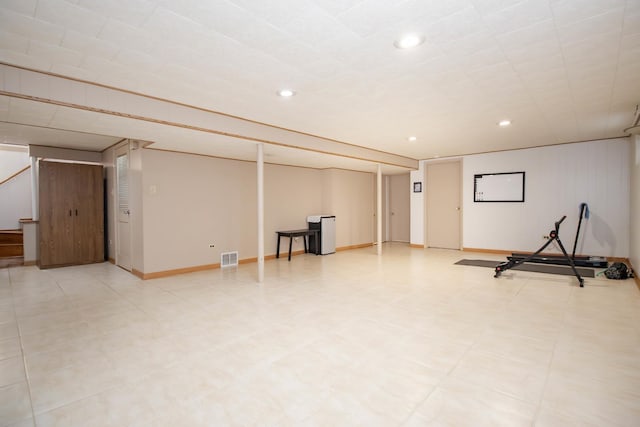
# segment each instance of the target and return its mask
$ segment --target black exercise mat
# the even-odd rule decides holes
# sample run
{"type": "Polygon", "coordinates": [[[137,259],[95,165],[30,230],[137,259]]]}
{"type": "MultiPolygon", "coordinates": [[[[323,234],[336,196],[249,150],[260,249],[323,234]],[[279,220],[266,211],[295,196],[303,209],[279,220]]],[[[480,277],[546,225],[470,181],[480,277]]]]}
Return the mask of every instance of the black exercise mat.
{"type": "MultiPolygon", "coordinates": [[[[544,264],[524,263],[512,268],[512,270],[517,270],[552,274],[567,275],[575,275],[569,266],[560,266],[544,264]]],[[[494,268],[503,261],[479,260],[463,259],[455,263],[455,265],[462,265],[483,267],[494,268]]],[[[595,274],[593,269],[581,268],[575,268],[581,276],[589,278],[594,278],[595,274]]]]}

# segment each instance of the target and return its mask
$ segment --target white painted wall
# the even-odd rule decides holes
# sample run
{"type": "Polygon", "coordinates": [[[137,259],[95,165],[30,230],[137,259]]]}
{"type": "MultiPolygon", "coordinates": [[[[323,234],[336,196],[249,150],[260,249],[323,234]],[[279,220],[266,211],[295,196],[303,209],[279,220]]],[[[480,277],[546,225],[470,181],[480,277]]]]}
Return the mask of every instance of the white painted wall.
{"type": "Polygon", "coordinates": [[[631,220],[630,229],[630,240],[629,259],[636,273],[640,273],[640,135],[636,135],[631,138],[631,155],[629,156],[631,173],[630,186],[631,193],[630,202],[630,216],[631,220]]]}
{"type": "MultiPolygon", "coordinates": [[[[20,229],[19,218],[32,218],[31,182],[30,171],[25,171],[0,186],[0,229],[20,229]]],[[[1,182],[30,164],[30,158],[26,147],[0,147],[0,182],[1,182]]]]}
{"type": "MultiPolygon", "coordinates": [[[[293,167],[265,164],[265,254],[275,254],[277,243],[276,231],[281,230],[304,229],[309,227],[305,219],[310,215],[324,214],[322,194],[322,171],[307,168],[293,167]]],[[[297,242],[294,241],[292,250],[304,250],[303,240],[299,238],[297,242]]],[[[281,242],[281,254],[288,251],[288,238],[283,238],[281,242]]],[[[255,222],[255,215],[250,219],[255,222]]]]}
{"type": "MultiPolygon", "coordinates": [[[[150,273],[220,263],[220,252],[238,251],[240,260],[257,257],[256,178],[256,163],[144,149],[137,152],[142,152],[141,198],[142,202],[142,248],[137,250],[143,255],[143,262],[133,268],[146,273],[150,273]],[[150,190],[151,186],[155,187],[155,195],[150,190]],[[209,248],[210,243],[215,244],[215,248],[209,248]]],[[[296,167],[265,164],[265,255],[272,255],[276,253],[277,230],[307,228],[306,217],[313,214],[334,214],[337,218],[337,247],[373,242],[371,208],[372,204],[372,174],[339,170],[320,170],[296,167]]],[[[288,239],[282,239],[281,253],[288,251],[288,239]]],[[[300,238],[293,246],[293,251],[304,249],[300,238]]]]}
{"type": "Polygon", "coordinates": [[[322,170],[323,194],[323,200],[322,213],[336,216],[336,248],[372,243],[374,239],[374,212],[370,211],[374,203],[375,182],[371,173],[359,172],[335,169],[322,170]]]}
{"type": "MultiPolygon", "coordinates": [[[[143,227],[144,223],[145,207],[143,201],[143,152],[145,151],[135,144],[130,151],[129,160],[129,166],[130,170],[129,179],[129,200],[130,212],[129,223],[131,228],[132,262],[132,270],[143,273],[146,271],[145,262],[145,231],[143,227]]],[[[172,172],[168,164],[165,169],[165,174],[170,175],[172,172]]],[[[166,224],[169,226],[173,224],[166,224]]]]}
{"type": "Polygon", "coordinates": [[[256,167],[254,163],[217,159],[201,156],[172,153],[154,150],[142,150],[143,160],[142,190],[144,254],[144,273],[149,273],[219,263],[221,252],[238,250],[240,259],[257,256],[257,242],[256,167]],[[209,244],[214,244],[215,248],[209,248],[209,244]],[[155,186],[155,193],[150,190],[155,186]]]}
{"type": "Polygon", "coordinates": [[[553,228],[553,223],[563,215],[568,215],[561,228],[560,236],[567,250],[571,252],[578,220],[580,202],[587,202],[592,216],[582,225],[581,236],[576,253],[601,256],[627,257],[629,253],[630,205],[630,144],[628,138],[612,139],[504,152],[465,156],[463,164],[463,247],[473,248],[522,251],[534,251],[544,243],[543,237],[553,228]],[[512,171],[526,171],[525,203],[473,203],[473,174],[512,171]]]}
{"type": "Polygon", "coordinates": [[[410,205],[410,244],[415,245],[420,245],[424,246],[425,242],[424,237],[425,239],[425,211],[424,213],[425,205],[424,201],[425,187],[425,161],[420,161],[418,170],[410,172],[410,184],[411,188],[410,205]],[[418,193],[413,193],[413,183],[420,182],[422,183],[422,192],[418,193]]]}

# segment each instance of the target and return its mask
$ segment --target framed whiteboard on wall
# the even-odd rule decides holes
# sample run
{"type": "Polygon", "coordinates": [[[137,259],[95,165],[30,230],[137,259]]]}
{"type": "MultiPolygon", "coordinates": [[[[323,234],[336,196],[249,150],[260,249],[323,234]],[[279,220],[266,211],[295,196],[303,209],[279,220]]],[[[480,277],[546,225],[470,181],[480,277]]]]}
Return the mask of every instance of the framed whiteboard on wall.
{"type": "Polygon", "coordinates": [[[525,202],[525,172],[505,172],[503,173],[496,173],[474,174],[474,202],[525,202]]]}

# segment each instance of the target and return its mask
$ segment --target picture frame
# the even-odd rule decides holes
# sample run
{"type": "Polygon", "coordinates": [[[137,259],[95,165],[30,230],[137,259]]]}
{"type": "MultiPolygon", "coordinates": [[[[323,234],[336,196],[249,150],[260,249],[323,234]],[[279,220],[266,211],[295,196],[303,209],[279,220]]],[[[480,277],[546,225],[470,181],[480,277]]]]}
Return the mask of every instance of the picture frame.
{"type": "Polygon", "coordinates": [[[418,193],[422,192],[422,182],[414,182],[413,185],[413,191],[414,193],[418,193]]]}

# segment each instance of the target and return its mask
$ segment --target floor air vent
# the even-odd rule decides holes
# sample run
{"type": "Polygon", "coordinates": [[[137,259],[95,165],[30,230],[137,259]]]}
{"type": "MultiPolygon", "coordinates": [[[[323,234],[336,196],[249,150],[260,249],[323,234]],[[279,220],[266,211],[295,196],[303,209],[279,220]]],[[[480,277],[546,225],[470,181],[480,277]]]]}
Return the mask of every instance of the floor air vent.
{"type": "Polygon", "coordinates": [[[235,251],[233,252],[229,252],[221,253],[221,267],[226,267],[237,266],[238,264],[238,253],[239,252],[235,251]]]}

